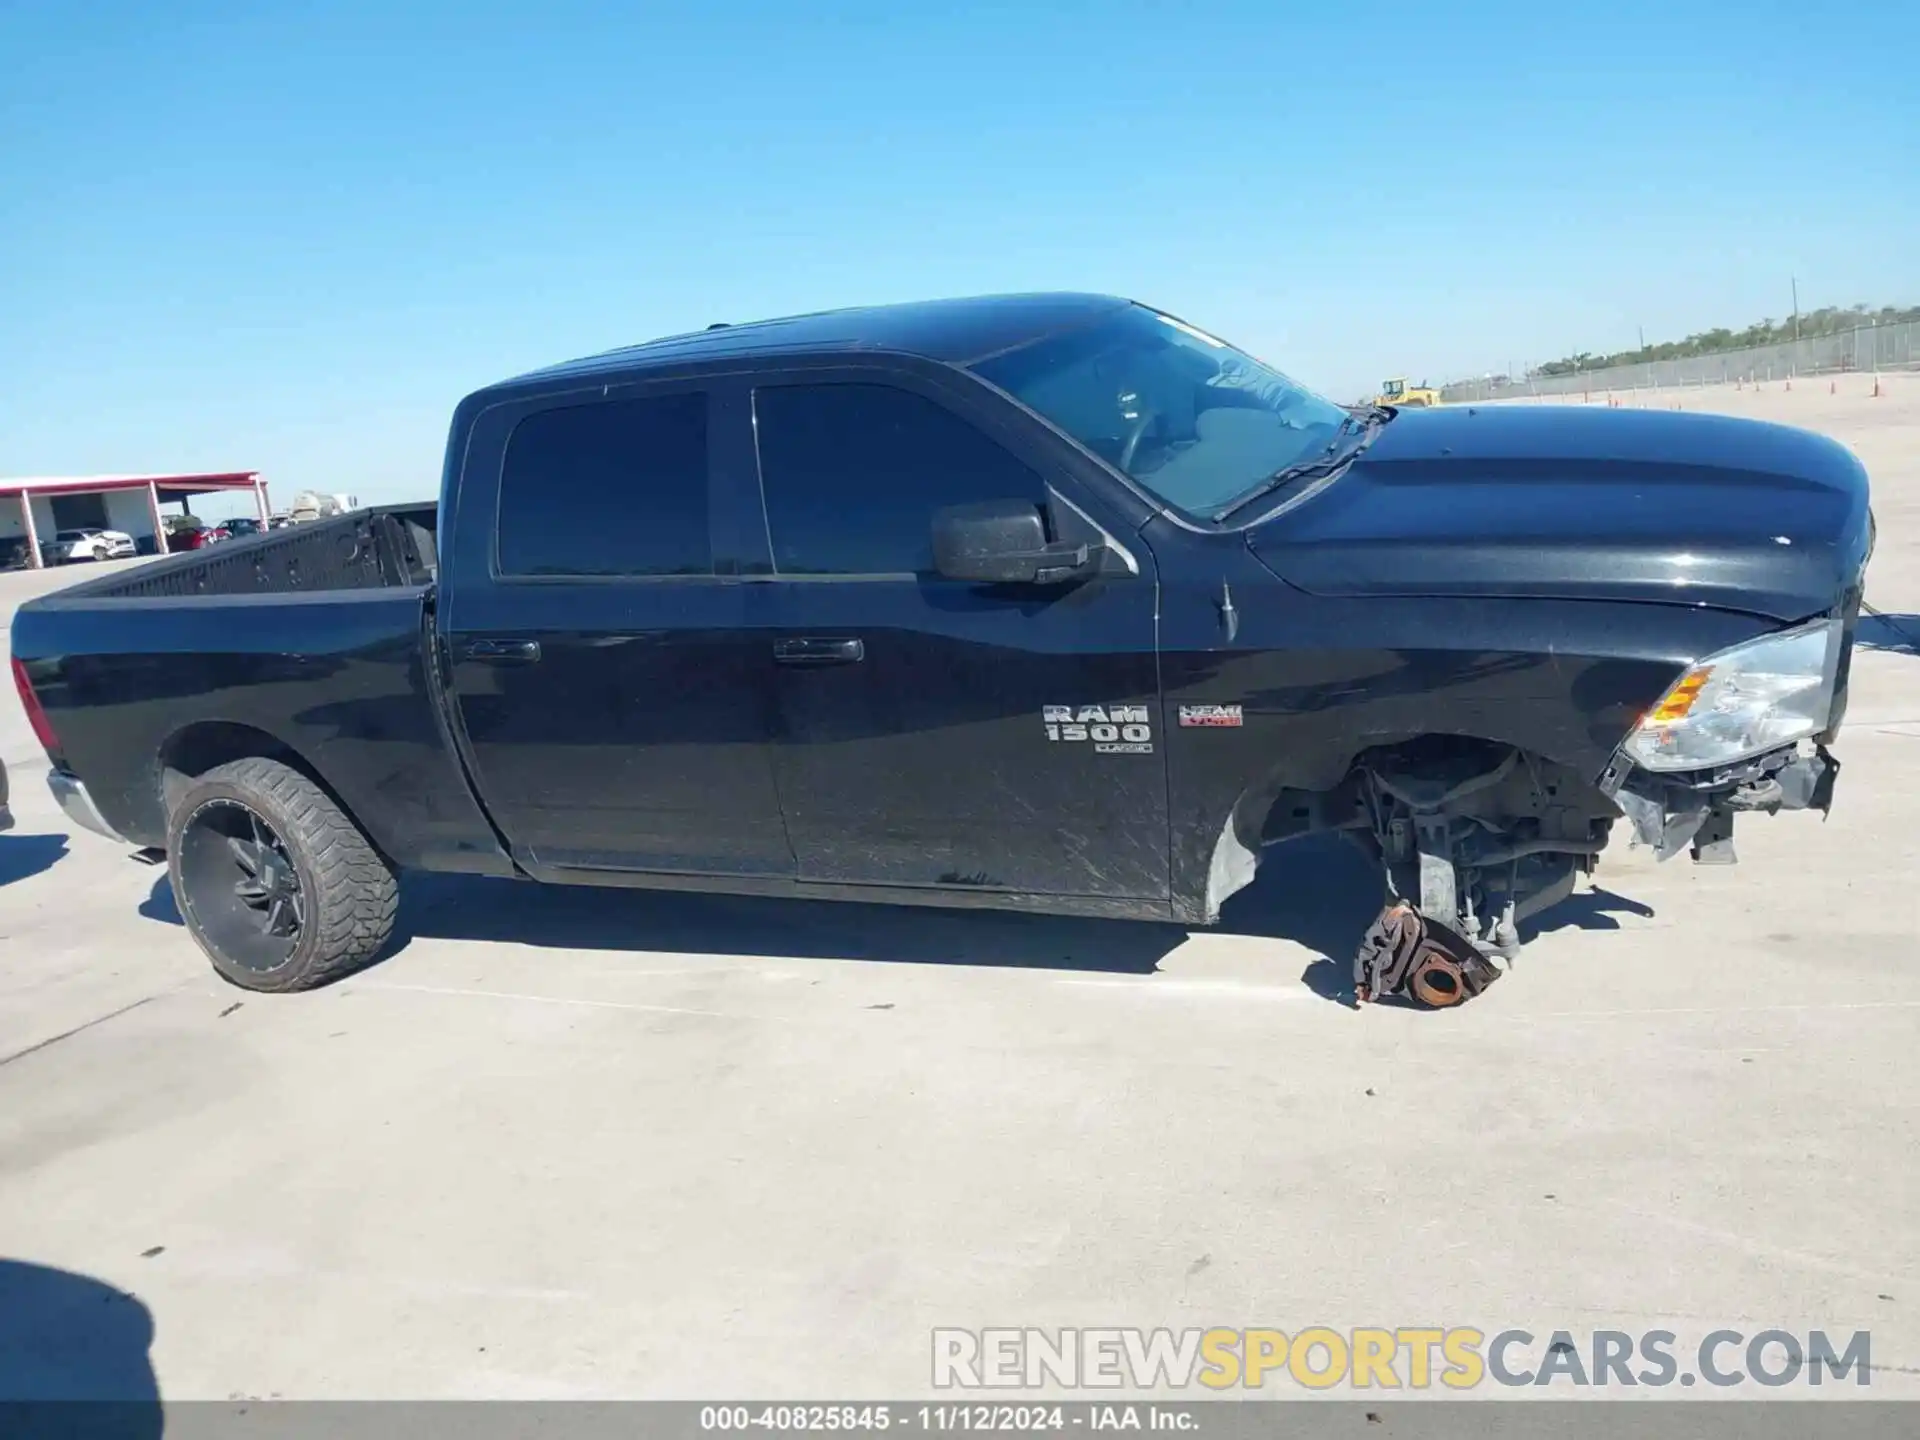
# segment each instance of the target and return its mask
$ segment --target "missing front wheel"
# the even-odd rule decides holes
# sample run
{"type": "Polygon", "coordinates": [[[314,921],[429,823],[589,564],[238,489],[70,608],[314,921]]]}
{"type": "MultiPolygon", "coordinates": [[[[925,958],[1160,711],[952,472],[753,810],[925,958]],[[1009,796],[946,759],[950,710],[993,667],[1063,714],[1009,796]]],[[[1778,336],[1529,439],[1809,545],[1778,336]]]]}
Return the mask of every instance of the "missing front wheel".
{"type": "Polygon", "coordinates": [[[1359,802],[1386,873],[1387,903],[1355,954],[1354,973],[1358,1003],[1399,995],[1434,1009],[1450,1007],[1480,994],[1520,949],[1519,923],[1568,897],[1580,873],[1590,873],[1605,843],[1612,804],[1564,767],[1506,746],[1439,739],[1369,755],[1359,769],[1359,802]]]}

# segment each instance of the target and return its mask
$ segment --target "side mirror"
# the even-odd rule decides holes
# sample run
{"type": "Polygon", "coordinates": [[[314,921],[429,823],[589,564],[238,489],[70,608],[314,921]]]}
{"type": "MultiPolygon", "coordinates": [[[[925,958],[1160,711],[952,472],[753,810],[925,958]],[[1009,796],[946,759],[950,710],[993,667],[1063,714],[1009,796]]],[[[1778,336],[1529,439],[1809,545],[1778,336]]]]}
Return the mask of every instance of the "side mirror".
{"type": "Polygon", "coordinates": [[[936,571],[945,578],[991,584],[1060,584],[1088,577],[1099,567],[1098,549],[1084,542],[1048,541],[1040,509],[1030,501],[1004,500],[947,507],[934,513],[932,543],[936,571]]]}

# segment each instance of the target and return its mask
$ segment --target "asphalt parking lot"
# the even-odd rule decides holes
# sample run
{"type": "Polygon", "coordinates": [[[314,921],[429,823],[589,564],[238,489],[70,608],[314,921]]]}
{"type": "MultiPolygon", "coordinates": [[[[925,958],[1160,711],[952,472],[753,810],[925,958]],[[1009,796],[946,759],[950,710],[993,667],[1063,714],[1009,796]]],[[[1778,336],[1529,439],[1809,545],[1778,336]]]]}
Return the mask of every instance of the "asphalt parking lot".
{"type": "MultiPolygon", "coordinates": [[[[1278,852],[1218,930],[422,879],[407,888],[399,953],[363,975],[309,996],[255,997],[219,983],[181,928],[162,873],[63,821],[41,783],[45,763],[13,698],[0,701],[0,740],[19,822],[0,849],[0,1255],[114,1286],[145,1311],[93,1350],[23,1361],[44,1319],[16,1305],[0,1321],[0,1395],[55,1366],[149,1366],[166,1397],[903,1396],[927,1392],[934,1326],[1473,1325],[1484,1329],[1871,1330],[1874,1394],[1920,1396],[1920,1106],[1907,1068],[1920,1045],[1920,652],[1920,380],[1872,399],[1850,384],[1679,398],[1824,429],[1855,447],[1874,473],[1880,532],[1863,632],[1834,815],[1744,820],[1736,869],[1657,866],[1618,835],[1593,887],[1554,911],[1513,975],[1458,1012],[1350,1011],[1329,998],[1378,896],[1355,851],[1278,852]]],[[[68,575],[0,575],[0,618],[68,575]]]]}

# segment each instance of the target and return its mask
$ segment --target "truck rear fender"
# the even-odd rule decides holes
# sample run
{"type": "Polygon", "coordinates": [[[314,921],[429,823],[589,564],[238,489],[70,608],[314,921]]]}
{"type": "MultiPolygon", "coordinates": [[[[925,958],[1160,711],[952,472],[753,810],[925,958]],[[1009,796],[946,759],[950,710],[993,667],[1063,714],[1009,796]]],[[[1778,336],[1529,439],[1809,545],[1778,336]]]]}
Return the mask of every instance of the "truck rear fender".
{"type": "MultiPolygon", "coordinates": [[[[156,758],[156,785],[163,814],[170,816],[180,797],[196,778],[222,765],[248,758],[270,758],[300,772],[322,789],[351,819],[352,809],[319,769],[293,746],[257,727],[227,720],[195,721],[174,732],[162,743],[156,758]]],[[[389,864],[393,863],[374,836],[368,838],[389,864]]]]}

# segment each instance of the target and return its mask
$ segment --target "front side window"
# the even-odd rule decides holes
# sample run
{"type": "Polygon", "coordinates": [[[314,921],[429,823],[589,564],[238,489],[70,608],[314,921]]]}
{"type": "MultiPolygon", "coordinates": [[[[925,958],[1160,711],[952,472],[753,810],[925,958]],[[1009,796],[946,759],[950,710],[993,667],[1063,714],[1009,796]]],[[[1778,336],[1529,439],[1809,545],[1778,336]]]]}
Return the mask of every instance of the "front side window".
{"type": "Polygon", "coordinates": [[[1039,476],[992,439],[963,419],[922,395],[885,385],[860,383],[769,386],[755,392],[755,417],[762,482],[776,571],[782,574],[932,574],[931,543],[933,514],[939,508],[977,501],[1045,498],[1039,476]]]}
{"type": "Polygon", "coordinates": [[[511,433],[503,466],[498,517],[499,571],[505,577],[636,577],[711,574],[706,394],[692,392],[642,399],[563,407],[530,414],[511,433]]]}
{"type": "Polygon", "coordinates": [[[1254,358],[1190,325],[1135,304],[1093,324],[1048,337],[973,365],[974,372],[1008,392],[1167,503],[1198,517],[1218,513],[1284,470],[1323,455],[1335,444],[1350,413],[1254,358]]]}

